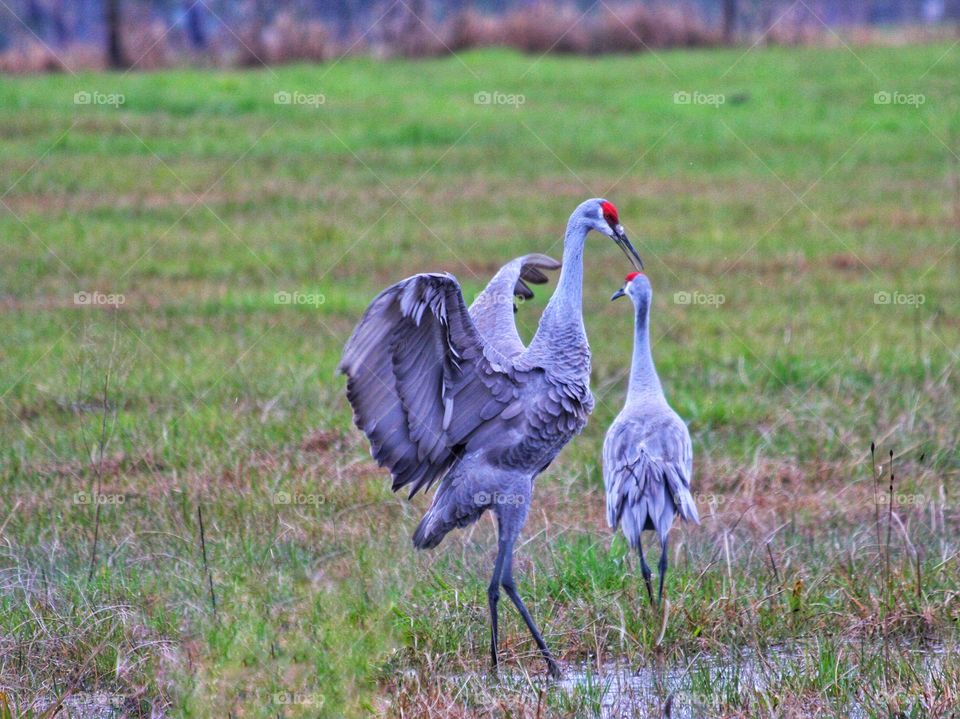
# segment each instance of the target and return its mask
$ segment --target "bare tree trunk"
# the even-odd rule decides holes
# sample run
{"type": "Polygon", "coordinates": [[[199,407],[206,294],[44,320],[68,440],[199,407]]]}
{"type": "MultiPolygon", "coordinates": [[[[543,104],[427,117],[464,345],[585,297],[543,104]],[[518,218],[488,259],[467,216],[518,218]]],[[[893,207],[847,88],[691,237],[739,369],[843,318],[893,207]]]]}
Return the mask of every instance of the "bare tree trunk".
{"type": "Polygon", "coordinates": [[[117,69],[125,69],[130,67],[122,46],[121,31],[121,23],[120,0],[105,0],[105,18],[107,63],[110,68],[117,69]]]}
{"type": "Polygon", "coordinates": [[[64,0],[60,0],[51,6],[51,11],[53,26],[54,38],[57,45],[63,47],[70,39],[70,34],[66,14],[66,9],[64,0]]]}
{"type": "Polygon", "coordinates": [[[774,6],[775,0],[761,0],[760,19],[760,28],[761,36],[764,40],[764,44],[770,44],[771,39],[770,36],[774,20],[774,6]]]}
{"type": "Polygon", "coordinates": [[[192,2],[186,10],[186,16],[187,34],[193,47],[202,49],[207,47],[207,36],[202,15],[203,7],[202,3],[198,2],[192,2]]]}
{"type": "Polygon", "coordinates": [[[728,44],[732,44],[735,38],[737,18],[737,0],[723,0],[723,25],[722,30],[724,43],[728,44]]]}

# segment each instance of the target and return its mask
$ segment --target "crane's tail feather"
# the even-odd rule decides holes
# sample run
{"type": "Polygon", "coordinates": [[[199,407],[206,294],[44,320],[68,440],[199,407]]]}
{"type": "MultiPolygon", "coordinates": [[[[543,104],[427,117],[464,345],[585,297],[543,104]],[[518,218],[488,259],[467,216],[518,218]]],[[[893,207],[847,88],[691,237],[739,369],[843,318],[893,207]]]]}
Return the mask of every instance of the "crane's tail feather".
{"type": "Polygon", "coordinates": [[[608,522],[612,528],[619,526],[633,548],[638,547],[642,531],[655,531],[663,542],[677,515],[696,524],[700,523],[695,503],[681,467],[671,463],[661,463],[652,459],[644,452],[629,469],[630,481],[611,491],[608,486],[608,522]]]}
{"type": "Polygon", "coordinates": [[[452,474],[447,476],[441,483],[427,511],[415,531],[413,537],[413,545],[419,549],[431,549],[437,546],[450,531],[456,528],[462,528],[476,521],[488,507],[483,492],[475,492],[471,490],[471,483],[455,470],[452,474]]]}
{"type": "Polygon", "coordinates": [[[466,514],[453,514],[441,511],[435,511],[432,507],[423,518],[415,530],[412,541],[416,549],[431,549],[437,546],[451,530],[468,526],[477,520],[482,513],[483,509],[466,514]]]}
{"type": "Polygon", "coordinates": [[[670,493],[677,511],[681,518],[699,525],[700,521],[695,501],[686,482],[674,466],[664,467],[664,473],[670,493]]]}

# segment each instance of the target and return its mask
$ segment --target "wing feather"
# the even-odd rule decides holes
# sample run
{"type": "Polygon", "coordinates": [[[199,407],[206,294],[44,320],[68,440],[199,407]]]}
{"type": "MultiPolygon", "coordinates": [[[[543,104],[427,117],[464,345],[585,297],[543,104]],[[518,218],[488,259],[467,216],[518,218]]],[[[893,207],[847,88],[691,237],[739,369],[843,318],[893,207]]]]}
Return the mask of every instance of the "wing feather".
{"type": "Polygon", "coordinates": [[[519,380],[511,362],[483,340],[469,315],[456,279],[449,275],[423,274],[408,278],[384,290],[370,304],[344,348],[340,369],[348,376],[347,393],[356,424],[369,438],[373,457],[392,472],[394,490],[410,486],[410,496],[429,486],[451,469],[467,449],[471,438],[483,424],[494,421],[518,396],[519,380]]]}
{"type": "Polygon", "coordinates": [[[483,291],[470,306],[469,312],[477,330],[489,344],[497,348],[505,357],[513,357],[523,352],[525,348],[516,328],[514,296],[530,300],[534,295],[526,283],[541,284],[546,283],[549,277],[540,270],[555,270],[560,268],[561,263],[545,255],[535,253],[516,258],[503,266],[491,280],[483,291]]]}

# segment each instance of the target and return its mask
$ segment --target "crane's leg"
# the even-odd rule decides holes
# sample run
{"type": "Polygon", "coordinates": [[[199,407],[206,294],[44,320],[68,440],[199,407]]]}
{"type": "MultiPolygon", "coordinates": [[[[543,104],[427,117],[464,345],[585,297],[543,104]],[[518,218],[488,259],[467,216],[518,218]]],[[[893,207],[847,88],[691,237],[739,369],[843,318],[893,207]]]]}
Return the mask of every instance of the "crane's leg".
{"type": "Polygon", "coordinates": [[[637,549],[641,566],[641,570],[651,606],[654,606],[654,601],[652,591],[652,583],[651,585],[652,572],[645,559],[642,546],[642,539],[638,542],[637,549]]]}
{"type": "Polygon", "coordinates": [[[659,571],[659,580],[658,605],[662,604],[662,600],[664,581],[668,565],[668,540],[665,534],[661,539],[661,554],[658,567],[659,571]]]}
{"type": "Polygon", "coordinates": [[[542,637],[534,621],[517,591],[512,572],[512,556],[515,537],[509,541],[508,552],[503,573],[502,584],[509,597],[518,610],[526,624],[547,664],[549,673],[553,679],[559,679],[562,674],[560,669],[542,637]]]}
{"type": "Polygon", "coordinates": [[[497,607],[500,595],[499,591],[504,563],[505,559],[513,547],[508,547],[498,521],[498,552],[495,562],[492,578],[487,590],[491,624],[491,643],[490,647],[492,668],[496,671],[498,664],[498,614],[497,607]]]}

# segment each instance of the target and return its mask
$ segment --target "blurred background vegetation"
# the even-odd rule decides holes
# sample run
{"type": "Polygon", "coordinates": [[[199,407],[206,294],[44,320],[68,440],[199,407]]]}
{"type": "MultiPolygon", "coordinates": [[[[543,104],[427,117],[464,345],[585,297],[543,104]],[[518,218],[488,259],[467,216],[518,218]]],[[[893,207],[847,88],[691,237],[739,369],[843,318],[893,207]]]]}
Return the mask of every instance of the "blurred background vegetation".
{"type": "Polygon", "coordinates": [[[954,37],[960,17],[960,0],[822,0],[807,2],[783,0],[700,0],[633,2],[619,0],[243,0],[11,0],[0,5],[0,71],[25,72],[95,69],[102,67],[152,69],[187,63],[220,66],[242,66],[302,61],[323,61],[349,54],[414,57],[436,56],[480,47],[507,46],[526,52],[596,54],[612,52],[637,52],[666,47],[695,47],[737,43],[776,44],[903,42],[954,37]]]}

